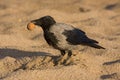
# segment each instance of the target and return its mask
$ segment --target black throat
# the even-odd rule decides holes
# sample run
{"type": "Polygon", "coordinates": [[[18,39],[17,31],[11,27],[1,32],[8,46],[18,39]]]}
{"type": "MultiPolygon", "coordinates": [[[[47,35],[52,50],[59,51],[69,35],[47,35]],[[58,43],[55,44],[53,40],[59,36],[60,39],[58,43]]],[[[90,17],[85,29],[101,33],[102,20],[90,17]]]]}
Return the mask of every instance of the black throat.
{"type": "Polygon", "coordinates": [[[53,22],[51,23],[45,23],[41,25],[44,32],[49,31],[49,30],[52,26],[53,25],[57,22],[53,22]]]}

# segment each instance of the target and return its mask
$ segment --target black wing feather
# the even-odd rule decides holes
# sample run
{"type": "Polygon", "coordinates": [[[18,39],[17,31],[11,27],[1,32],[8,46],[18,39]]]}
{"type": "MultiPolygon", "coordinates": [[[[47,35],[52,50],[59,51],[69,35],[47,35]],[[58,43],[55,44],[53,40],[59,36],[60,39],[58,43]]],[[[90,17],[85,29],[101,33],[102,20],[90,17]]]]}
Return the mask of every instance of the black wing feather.
{"type": "Polygon", "coordinates": [[[74,45],[78,45],[81,44],[82,45],[86,45],[96,48],[98,47],[98,50],[100,48],[104,48],[100,46],[95,43],[98,43],[98,41],[91,39],[86,36],[85,32],[82,31],[82,30],[75,28],[72,30],[66,30],[62,33],[67,37],[66,42],[67,40],[70,44],[74,45]]]}

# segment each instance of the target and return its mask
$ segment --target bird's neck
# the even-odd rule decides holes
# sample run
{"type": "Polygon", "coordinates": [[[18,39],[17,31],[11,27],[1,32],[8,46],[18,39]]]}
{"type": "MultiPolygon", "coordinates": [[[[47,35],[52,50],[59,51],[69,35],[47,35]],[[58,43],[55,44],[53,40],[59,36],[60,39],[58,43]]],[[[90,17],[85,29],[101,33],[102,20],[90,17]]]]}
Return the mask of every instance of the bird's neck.
{"type": "Polygon", "coordinates": [[[53,25],[57,23],[53,20],[49,20],[51,21],[46,21],[41,25],[43,29],[44,31],[45,29],[45,31],[50,29],[52,26],[53,25]]]}
{"type": "Polygon", "coordinates": [[[50,25],[46,24],[42,25],[42,28],[44,32],[51,30],[49,29],[56,23],[52,24],[48,24],[50,25]]]}
{"type": "Polygon", "coordinates": [[[51,26],[43,26],[42,28],[44,32],[48,32],[51,26]]]}

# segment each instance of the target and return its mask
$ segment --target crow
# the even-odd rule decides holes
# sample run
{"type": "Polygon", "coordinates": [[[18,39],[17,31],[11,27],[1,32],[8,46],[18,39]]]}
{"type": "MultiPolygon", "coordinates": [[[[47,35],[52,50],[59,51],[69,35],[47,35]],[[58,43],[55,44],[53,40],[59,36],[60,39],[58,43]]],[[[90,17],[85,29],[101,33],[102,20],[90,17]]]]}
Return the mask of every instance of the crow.
{"type": "Polygon", "coordinates": [[[33,20],[30,22],[34,24],[42,27],[44,33],[44,37],[47,43],[54,48],[60,51],[62,56],[63,56],[67,53],[68,56],[71,56],[72,54],[72,50],[74,46],[79,45],[84,46],[88,46],[98,49],[106,49],[103,47],[98,45],[98,41],[94,40],[95,39],[88,38],[85,32],[79,29],[74,27],[71,25],[70,25],[63,23],[57,23],[54,19],[53,17],[49,16],[44,16],[40,18],[39,19],[33,20]]]}

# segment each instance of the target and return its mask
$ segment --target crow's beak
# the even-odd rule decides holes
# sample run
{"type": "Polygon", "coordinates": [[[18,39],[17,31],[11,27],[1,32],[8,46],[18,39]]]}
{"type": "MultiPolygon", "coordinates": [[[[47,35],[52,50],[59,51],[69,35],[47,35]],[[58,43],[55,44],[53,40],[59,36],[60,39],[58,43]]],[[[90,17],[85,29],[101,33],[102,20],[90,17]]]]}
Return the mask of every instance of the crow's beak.
{"type": "Polygon", "coordinates": [[[37,20],[32,20],[31,23],[32,23],[39,26],[41,25],[41,23],[39,19],[35,19],[37,20]]]}

